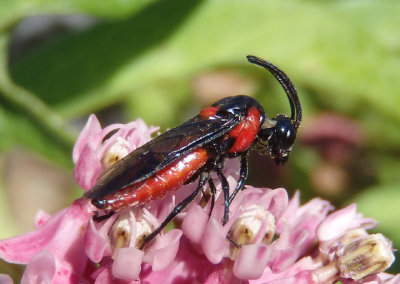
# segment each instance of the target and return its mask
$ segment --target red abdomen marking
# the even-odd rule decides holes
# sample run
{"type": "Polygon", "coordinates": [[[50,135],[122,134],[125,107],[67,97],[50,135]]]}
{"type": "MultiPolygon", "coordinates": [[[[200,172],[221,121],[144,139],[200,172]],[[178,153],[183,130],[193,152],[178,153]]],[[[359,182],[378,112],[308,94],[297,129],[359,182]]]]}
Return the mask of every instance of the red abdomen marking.
{"type": "Polygon", "coordinates": [[[141,182],[115,192],[103,198],[102,200],[105,204],[105,206],[101,208],[108,210],[117,211],[127,207],[145,203],[164,196],[169,192],[176,190],[194,175],[207,161],[209,157],[207,151],[202,148],[198,148],[174,162],[172,164],[157,172],[152,176],[141,182]]]}
{"type": "Polygon", "coordinates": [[[251,107],[248,111],[246,118],[244,119],[228,133],[229,137],[234,138],[235,140],[234,144],[228,151],[228,153],[239,153],[244,151],[248,149],[248,148],[253,142],[256,136],[259,129],[259,124],[260,114],[259,110],[255,107],[251,107]]]}

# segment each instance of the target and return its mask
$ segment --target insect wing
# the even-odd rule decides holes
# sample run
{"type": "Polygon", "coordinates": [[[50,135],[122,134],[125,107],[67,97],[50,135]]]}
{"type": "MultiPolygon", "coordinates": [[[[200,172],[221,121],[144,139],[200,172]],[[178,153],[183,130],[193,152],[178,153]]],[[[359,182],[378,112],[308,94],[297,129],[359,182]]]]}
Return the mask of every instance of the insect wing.
{"type": "Polygon", "coordinates": [[[239,123],[239,119],[234,117],[220,117],[213,119],[204,120],[197,116],[175,128],[169,130],[150,141],[132,152],[116,163],[105,170],[98,179],[94,187],[85,193],[85,197],[93,199],[98,199],[127,186],[140,182],[167,166],[189,152],[210,142],[225,134],[239,123]]]}

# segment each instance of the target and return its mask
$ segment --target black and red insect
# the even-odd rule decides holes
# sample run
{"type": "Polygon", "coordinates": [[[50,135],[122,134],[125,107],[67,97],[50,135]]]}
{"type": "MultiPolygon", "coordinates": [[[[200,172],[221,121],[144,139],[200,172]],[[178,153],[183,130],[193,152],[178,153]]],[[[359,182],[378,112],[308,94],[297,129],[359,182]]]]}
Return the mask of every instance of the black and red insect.
{"type": "Polygon", "coordinates": [[[280,114],[272,118],[267,118],[263,109],[255,99],[247,96],[235,96],[222,99],[210,106],[202,109],[198,115],[175,128],[168,130],[129,154],[108,168],[101,174],[96,183],[84,196],[91,199],[93,205],[100,209],[106,210],[108,214],[101,216],[95,215],[95,219],[100,220],[109,216],[115,212],[130,206],[136,206],[164,196],[168,193],[177,189],[184,184],[192,182],[198,179],[198,186],[188,197],[178,204],[157,229],[145,238],[142,247],[155,236],[180,212],[195,198],[208,182],[214,201],[215,186],[210,176],[212,172],[216,173],[221,182],[224,199],[224,216],[222,221],[223,225],[228,221],[229,205],[239,191],[243,188],[248,172],[248,153],[253,148],[273,158],[277,164],[283,164],[287,160],[296,136],[297,129],[301,121],[301,106],[295,88],[289,79],[279,68],[268,62],[253,56],[246,56],[249,62],[264,67],[276,78],[283,88],[289,100],[291,111],[291,117],[280,114]],[[237,185],[231,194],[227,180],[222,171],[225,159],[240,157],[240,171],[237,185]]]}

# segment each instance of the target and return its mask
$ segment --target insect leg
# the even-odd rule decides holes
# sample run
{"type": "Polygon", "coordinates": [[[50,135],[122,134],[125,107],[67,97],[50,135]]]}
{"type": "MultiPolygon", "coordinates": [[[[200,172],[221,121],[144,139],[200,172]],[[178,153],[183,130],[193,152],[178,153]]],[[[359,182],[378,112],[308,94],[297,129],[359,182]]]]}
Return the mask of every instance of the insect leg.
{"type": "Polygon", "coordinates": [[[98,211],[95,211],[93,217],[93,221],[98,222],[100,222],[106,219],[107,219],[112,216],[115,212],[116,211],[111,211],[104,215],[99,215],[98,211]]]}
{"type": "Polygon", "coordinates": [[[209,218],[211,217],[211,213],[212,213],[214,207],[215,201],[216,188],[214,183],[211,178],[208,180],[211,192],[212,197],[211,202],[209,214],[209,218]]]}
{"type": "Polygon", "coordinates": [[[224,196],[224,215],[222,223],[224,225],[226,224],[228,220],[229,210],[229,184],[225,176],[223,175],[222,170],[223,169],[218,168],[217,170],[217,174],[221,182],[221,184],[224,196]]]}
{"type": "Polygon", "coordinates": [[[194,199],[203,187],[208,180],[209,178],[209,172],[204,172],[200,174],[200,178],[199,183],[195,191],[192,193],[177,205],[160,225],[159,227],[155,229],[152,233],[145,237],[141,246],[140,245],[140,249],[143,249],[144,246],[158,234],[162,231],[165,226],[178,214],[194,199]]]}
{"type": "Polygon", "coordinates": [[[235,188],[232,194],[229,198],[229,204],[231,204],[237,193],[242,189],[243,189],[244,183],[246,181],[248,174],[248,152],[246,152],[241,156],[240,163],[240,170],[239,179],[235,188]]]}

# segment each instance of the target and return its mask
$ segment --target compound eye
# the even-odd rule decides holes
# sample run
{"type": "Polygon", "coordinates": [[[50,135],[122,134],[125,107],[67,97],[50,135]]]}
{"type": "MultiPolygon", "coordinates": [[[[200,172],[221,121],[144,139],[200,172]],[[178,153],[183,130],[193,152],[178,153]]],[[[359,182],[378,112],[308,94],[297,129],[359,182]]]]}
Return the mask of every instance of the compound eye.
{"type": "Polygon", "coordinates": [[[276,132],[279,142],[281,148],[285,149],[289,149],[293,144],[295,140],[296,136],[296,129],[289,118],[284,118],[283,119],[279,119],[277,122],[276,128],[276,132]]]}

